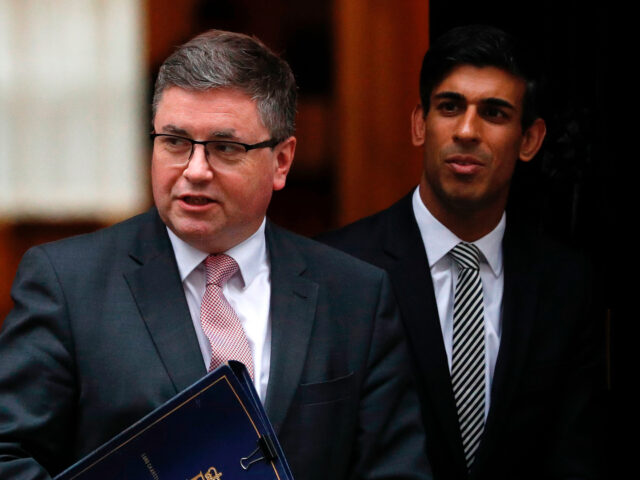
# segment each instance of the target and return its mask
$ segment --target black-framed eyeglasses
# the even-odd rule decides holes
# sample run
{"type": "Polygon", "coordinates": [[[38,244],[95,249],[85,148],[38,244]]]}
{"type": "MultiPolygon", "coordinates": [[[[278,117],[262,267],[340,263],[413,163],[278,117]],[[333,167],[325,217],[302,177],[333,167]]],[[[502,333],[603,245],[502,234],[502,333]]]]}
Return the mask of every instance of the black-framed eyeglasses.
{"type": "Polygon", "coordinates": [[[164,134],[150,133],[150,137],[153,142],[157,152],[164,161],[173,165],[186,165],[192,157],[196,145],[203,145],[206,157],[209,162],[216,160],[223,162],[225,164],[233,164],[243,159],[248,151],[261,148],[273,148],[282,141],[274,138],[261,142],[253,144],[248,144],[240,142],[223,140],[212,140],[200,141],[189,138],[171,134],[164,134]]]}

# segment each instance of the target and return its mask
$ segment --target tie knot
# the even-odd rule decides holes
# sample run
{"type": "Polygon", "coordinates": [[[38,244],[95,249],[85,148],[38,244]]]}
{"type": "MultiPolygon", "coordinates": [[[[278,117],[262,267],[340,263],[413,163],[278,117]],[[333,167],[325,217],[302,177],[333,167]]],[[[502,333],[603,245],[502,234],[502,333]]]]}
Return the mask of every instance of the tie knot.
{"type": "Polygon", "coordinates": [[[206,284],[209,285],[214,284],[220,287],[239,269],[237,262],[230,256],[223,254],[216,255],[210,255],[205,259],[206,275],[206,284]]]}
{"type": "Polygon", "coordinates": [[[458,265],[460,269],[472,269],[477,270],[479,269],[480,251],[476,245],[470,243],[460,242],[449,252],[458,265]]]}

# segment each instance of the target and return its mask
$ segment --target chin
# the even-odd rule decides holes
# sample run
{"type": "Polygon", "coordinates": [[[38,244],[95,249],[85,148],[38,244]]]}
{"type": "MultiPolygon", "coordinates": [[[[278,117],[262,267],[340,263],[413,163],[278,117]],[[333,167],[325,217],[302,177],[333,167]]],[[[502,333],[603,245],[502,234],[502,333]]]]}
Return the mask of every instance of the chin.
{"type": "Polygon", "coordinates": [[[484,205],[486,201],[483,196],[473,191],[466,191],[463,189],[459,189],[454,191],[443,192],[442,198],[445,203],[455,210],[475,210],[484,205]]]}
{"type": "MultiPolygon", "coordinates": [[[[501,204],[505,203],[498,197],[475,193],[469,193],[462,195],[450,196],[450,203],[456,210],[471,213],[486,210],[492,210],[501,204]]],[[[504,208],[504,206],[499,208],[504,208]]]]}
{"type": "Polygon", "coordinates": [[[177,222],[172,225],[172,231],[180,238],[191,245],[201,250],[203,246],[215,233],[211,226],[196,222],[177,222]]]}

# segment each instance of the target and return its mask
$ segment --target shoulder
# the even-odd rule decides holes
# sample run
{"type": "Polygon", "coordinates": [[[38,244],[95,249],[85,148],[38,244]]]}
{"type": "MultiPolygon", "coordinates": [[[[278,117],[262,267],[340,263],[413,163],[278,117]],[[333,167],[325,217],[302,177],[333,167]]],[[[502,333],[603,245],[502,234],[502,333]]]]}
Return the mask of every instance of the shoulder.
{"type": "Polygon", "coordinates": [[[349,254],[316,240],[301,236],[272,224],[269,224],[268,233],[268,243],[271,251],[272,263],[293,262],[299,262],[303,266],[305,276],[312,277],[318,280],[336,279],[341,282],[369,279],[375,279],[379,281],[385,274],[381,269],[354,257],[349,254]]]}
{"type": "Polygon", "coordinates": [[[550,236],[536,231],[531,228],[516,223],[512,224],[508,223],[503,243],[506,258],[517,257],[524,258],[542,268],[565,269],[584,268],[589,264],[585,250],[573,247],[550,236]]]}
{"type": "Polygon", "coordinates": [[[408,230],[414,228],[415,220],[413,216],[412,201],[412,192],[407,195],[386,209],[356,221],[344,227],[316,236],[317,240],[360,257],[368,257],[367,250],[378,249],[387,235],[402,235],[408,230]]]}
{"type": "Polygon", "coordinates": [[[150,232],[160,231],[159,226],[160,221],[154,208],[149,211],[108,227],[89,233],[75,236],[33,247],[24,255],[22,263],[28,263],[29,259],[45,257],[49,263],[67,269],[76,269],[89,268],[92,264],[106,266],[115,262],[120,255],[129,253],[138,242],[141,232],[146,230],[150,232]]]}
{"type": "Polygon", "coordinates": [[[556,299],[564,298],[563,302],[584,300],[592,293],[596,279],[592,262],[589,255],[585,250],[574,247],[549,236],[524,227],[508,225],[503,243],[503,249],[505,274],[512,280],[516,278],[535,278],[542,292],[553,294],[556,299]]]}
{"type": "Polygon", "coordinates": [[[148,211],[107,227],[95,231],[90,233],[69,237],[64,239],[48,243],[42,245],[42,247],[49,251],[57,251],[67,249],[73,249],[86,246],[95,247],[104,243],[123,242],[127,242],[130,238],[135,237],[144,227],[153,228],[158,221],[158,217],[154,208],[148,211]]]}

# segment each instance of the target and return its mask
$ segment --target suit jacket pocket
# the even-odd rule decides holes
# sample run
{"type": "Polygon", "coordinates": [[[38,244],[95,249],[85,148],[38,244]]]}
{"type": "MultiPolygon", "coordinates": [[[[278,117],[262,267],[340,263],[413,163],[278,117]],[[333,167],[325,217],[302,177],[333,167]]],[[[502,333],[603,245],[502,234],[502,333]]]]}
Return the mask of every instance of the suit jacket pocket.
{"type": "Polygon", "coordinates": [[[300,384],[298,388],[298,402],[303,405],[307,405],[327,403],[336,401],[350,397],[355,385],[355,377],[354,372],[350,374],[334,379],[323,382],[300,384]]]}

